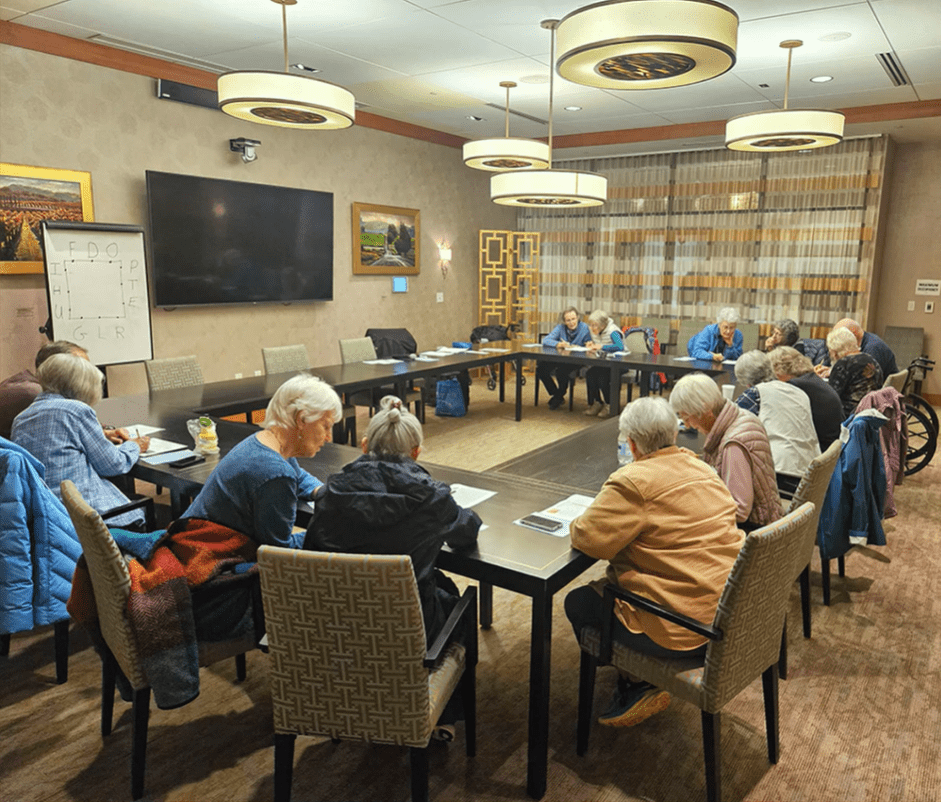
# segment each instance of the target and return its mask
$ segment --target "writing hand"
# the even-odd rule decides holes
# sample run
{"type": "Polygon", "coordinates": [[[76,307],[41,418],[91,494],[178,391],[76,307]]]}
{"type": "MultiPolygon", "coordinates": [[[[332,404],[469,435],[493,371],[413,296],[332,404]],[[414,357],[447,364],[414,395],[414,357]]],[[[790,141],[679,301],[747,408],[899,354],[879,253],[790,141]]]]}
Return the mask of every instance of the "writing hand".
{"type": "Polygon", "coordinates": [[[143,437],[130,438],[131,441],[137,443],[139,446],[141,453],[143,453],[147,451],[149,447],[150,439],[148,436],[141,436],[143,437]]]}

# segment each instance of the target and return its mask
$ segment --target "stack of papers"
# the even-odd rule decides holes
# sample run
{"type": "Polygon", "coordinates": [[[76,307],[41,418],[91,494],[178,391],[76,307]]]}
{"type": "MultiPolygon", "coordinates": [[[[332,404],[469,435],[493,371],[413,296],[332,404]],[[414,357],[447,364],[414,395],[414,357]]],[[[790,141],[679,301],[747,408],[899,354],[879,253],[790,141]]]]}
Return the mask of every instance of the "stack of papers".
{"type": "Polygon", "coordinates": [[[523,348],[539,348],[543,347],[541,343],[525,343],[521,344],[523,348]]]}
{"type": "Polygon", "coordinates": [[[365,360],[364,359],[363,364],[374,365],[389,365],[396,364],[401,361],[396,359],[390,358],[383,358],[385,359],[365,360]]]}

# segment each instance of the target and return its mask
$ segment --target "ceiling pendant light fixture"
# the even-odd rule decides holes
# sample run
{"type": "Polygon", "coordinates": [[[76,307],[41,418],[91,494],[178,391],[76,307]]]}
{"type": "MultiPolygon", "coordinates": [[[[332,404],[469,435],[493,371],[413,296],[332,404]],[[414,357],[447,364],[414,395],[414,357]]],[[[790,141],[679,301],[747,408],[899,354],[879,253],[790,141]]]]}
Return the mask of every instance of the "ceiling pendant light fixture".
{"type": "Polygon", "coordinates": [[[284,72],[266,71],[238,71],[221,74],[218,78],[217,87],[219,108],[225,113],[240,119],[263,124],[296,129],[339,129],[351,126],[355,119],[355,98],[349,91],[337,85],[303,75],[289,73],[286,6],[296,4],[297,0],[271,0],[282,6],[282,20],[284,51],[284,72]]]}
{"type": "Polygon", "coordinates": [[[509,90],[518,85],[511,81],[504,81],[499,84],[506,89],[506,114],[504,138],[497,138],[469,141],[463,145],[463,157],[465,165],[472,168],[490,171],[541,169],[548,166],[548,144],[539,141],[521,138],[510,138],[509,133],[509,90]]]}
{"type": "Polygon", "coordinates": [[[728,120],[726,126],[726,147],[732,150],[758,152],[782,152],[827,147],[843,141],[845,116],[839,111],[805,109],[789,110],[788,104],[792,51],[804,43],[799,40],[787,40],[780,43],[780,47],[788,50],[787,73],[783,108],[740,115],[728,120]]]}
{"type": "Polygon", "coordinates": [[[712,79],[730,70],[736,61],[738,16],[732,9],[711,0],[607,0],[575,10],[563,18],[558,27],[560,57],[555,65],[563,78],[576,83],[604,89],[635,90],[657,89],[683,86],[712,79]]]}
{"type": "Polygon", "coordinates": [[[555,35],[559,20],[551,19],[542,21],[541,26],[552,31],[552,41],[550,63],[548,136],[548,168],[541,169],[516,170],[494,174],[491,178],[491,198],[493,202],[503,205],[531,207],[561,206],[572,208],[602,205],[607,200],[607,177],[591,172],[552,169],[553,112],[555,35]]]}

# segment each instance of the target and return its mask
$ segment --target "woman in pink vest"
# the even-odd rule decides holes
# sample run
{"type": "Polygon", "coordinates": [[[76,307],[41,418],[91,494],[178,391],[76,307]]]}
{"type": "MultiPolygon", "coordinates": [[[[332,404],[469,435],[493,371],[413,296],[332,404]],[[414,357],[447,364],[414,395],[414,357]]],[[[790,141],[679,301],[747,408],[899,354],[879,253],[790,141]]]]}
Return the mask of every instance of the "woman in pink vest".
{"type": "Polygon", "coordinates": [[[687,427],[695,428],[706,435],[703,459],[716,470],[729,489],[737,505],[736,519],[741,529],[750,530],[769,524],[782,516],[769,437],[758,417],[725,399],[715,381],[704,374],[698,373],[681,377],[670,395],[670,405],[687,427]]]}

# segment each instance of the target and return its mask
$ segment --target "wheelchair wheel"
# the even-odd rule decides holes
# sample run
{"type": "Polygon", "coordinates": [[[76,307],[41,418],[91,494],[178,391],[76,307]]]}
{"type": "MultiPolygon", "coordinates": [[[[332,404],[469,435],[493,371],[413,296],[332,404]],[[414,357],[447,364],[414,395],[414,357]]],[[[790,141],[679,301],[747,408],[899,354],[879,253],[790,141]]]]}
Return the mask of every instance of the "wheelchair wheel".
{"type": "Polygon", "coordinates": [[[489,378],[487,381],[487,386],[488,390],[494,390],[496,386],[496,382],[494,378],[489,378]]]}
{"type": "Polygon", "coordinates": [[[911,475],[922,469],[931,461],[937,446],[937,431],[932,425],[928,416],[913,405],[906,404],[906,414],[908,430],[908,442],[904,475],[911,475]]]}
{"type": "Polygon", "coordinates": [[[917,395],[911,394],[905,397],[905,403],[915,407],[921,412],[928,417],[936,434],[941,432],[941,428],[939,428],[939,419],[937,414],[933,407],[924,399],[917,395]]]}

